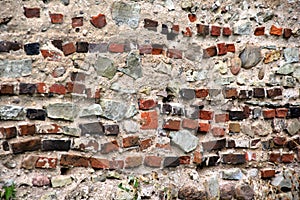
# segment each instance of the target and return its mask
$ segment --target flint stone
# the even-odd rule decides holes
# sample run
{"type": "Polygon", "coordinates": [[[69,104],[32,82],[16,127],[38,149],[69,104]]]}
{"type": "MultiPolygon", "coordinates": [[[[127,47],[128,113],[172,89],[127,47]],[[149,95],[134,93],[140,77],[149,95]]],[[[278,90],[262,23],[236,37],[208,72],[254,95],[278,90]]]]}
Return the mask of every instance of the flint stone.
{"type": "Polygon", "coordinates": [[[113,61],[108,58],[104,57],[98,57],[96,60],[95,64],[93,66],[96,71],[98,75],[111,79],[113,78],[117,71],[117,67],[115,65],[114,67],[113,61]]]}
{"type": "Polygon", "coordinates": [[[287,130],[290,135],[295,135],[300,129],[300,123],[298,119],[293,119],[289,121],[287,126],[287,130]]]}
{"type": "Polygon", "coordinates": [[[218,177],[215,175],[212,176],[208,179],[206,183],[208,188],[210,198],[211,196],[212,198],[213,199],[218,199],[219,193],[219,186],[218,177]]]}
{"type": "Polygon", "coordinates": [[[54,104],[49,104],[46,109],[47,109],[47,113],[49,118],[56,119],[61,119],[70,121],[74,121],[74,118],[77,116],[78,110],[77,106],[72,103],[52,103],[54,104]]]}
{"type": "Polygon", "coordinates": [[[130,118],[136,114],[137,112],[136,106],[133,104],[126,104],[128,103],[112,100],[106,99],[102,99],[100,102],[100,104],[103,110],[103,114],[102,115],[100,115],[108,119],[117,121],[121,121],[121,120],[130,118]]]}
{"type": "Polygon", "coordinates": [[[188,131],[186,130],[181,130],[183,131],[173,132],[170,133],[171,141],[176,145],[182,150],[187,153],[192,151],[196,149],[199,139],[188,131]]]}
{"type": "Polygon", "coordinates": [[[26,113],[23,107],[17,106],[5,105],[1,105],[0,108],[0,120],[25,120],[26,114],[26,113]]]}
{"type": "Polygon", "coordinates": [[[252,29],[251,22],[243,22],[243,23],[235,25],[234,28],[234,34],[239,35],[250,35],[252,31],[252,29]]]}
{"type": "Polygon", "coordinates": [[[132,94],[134,94],[138,92],[134,89],[131,89],[127,87],[122,84],[120,84],[116,82],[114,82],[113,84],[112,82],[110,89],[113,90],[123,93],[132,94]]]}
{"type": "Polygon", "coordinates": [[[32,68],[32,61],[29,59],[24,59],[22,60],[1,60],[0,63],[0,77],[15,78],[17,77],[28,76],[31,74],[32,68]]]}
{"type": "Polygon", "coordinates": [[[243,175],[240,169],[238,168],[232,168],[234,169],[230,169],[222,171],[222,178],[226,180],[238,180],[242,179],[243,175]]]}
{"type": "Polygon", "coordinates": [[[112,6],[112,17],[115,21],[117,25],[127,24],[129,26],[134,29],[138,27],[139,23],[140,15],[140,5],[137,3],[130,3],[118,2],[114,2],[112,6]]]}
{"type": "Polygon", "coordinates": [[[83,108],[80,113],[79,116],[79,117],[83,117],[96,116],[101,115],[103,112],[101,106],[98,104],[94,104],[83,108]]]}
{"type": "Polygon", "coordinates": [[[293,73],[294,71],[295,70],[293,65],[291,64],[286,64],[282,66],[276,71],[277,74],[284,75],[288,75],[293,73]]]}
{"type": "Polygon", "coordinates": [[[299,62],[299,49],[297,48],[285,48],[283,52],[284,53],[284,57],[287,63],[290,63],[299,62]]]}
{"type": "Polygon", "coordinates": [[[246,69],[249,69],[257,65],[261,60],[262,59],[261,48],[256,46],[252,46],[248,45],[241,53],[239,56],[242,62],[242,67],[246,69]]]}
{"type": "Polygon", "coordinates": [[[126,61],[126,67],[118,69],[120,71],[131,77],[135,79],[142,77],[142,71],[140,57],[139,55],[134,53],[130,53],[127,58],[126,61]]]}

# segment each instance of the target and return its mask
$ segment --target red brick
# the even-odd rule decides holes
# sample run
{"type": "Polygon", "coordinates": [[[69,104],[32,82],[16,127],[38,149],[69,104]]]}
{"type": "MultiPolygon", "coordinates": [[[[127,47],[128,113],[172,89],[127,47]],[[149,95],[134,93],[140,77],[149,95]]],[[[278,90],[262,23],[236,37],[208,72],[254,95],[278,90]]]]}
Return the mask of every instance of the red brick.
{"type": "Polygon", "coordinates": [[[283,38],[286,38],[287,39],[291,37],[292,33],[292,29],[288,28],[285,28],[283,32],[283,38]]]}
{"type": "Polygon", "coordinates": [[[58,84],[53,84],[49,89],[50,94],[51,93],[64,95],[65,93],[66,95],[66,90],[65,86],[58,84]]]}
{"type": "Polygon", "coordinates": [[[143,158],[140,156],[129,156],[131,157],[126,157],[125,160],[125,168],[132,168],[139,167],[141,164],[142,166],[143,158]]]}
{"type": "Polygon", "coordinates": [[[209,47],[205,49],[203,49],[203,57],[206,58],[212,57],[217,55],[217,50],[216,46],[213,46],[209,47]]]}
{"type": "Polygon", "coordinates": [[[281,157],[280,153],[271,152],[269,155],[269,161],[272,162],[276,163],[281,162],[281,157]]]}
{"type": "Polygon", "coordinates": [[[266,169],[262,169],[260,170],[261,174],[261,178],[264,179],[275,177],[275,171],[276,170],[272,169],[264,168],[266,169]]]}
{"type": "Polygon", "coordinates": [[[189,165],[191,163],[191,159],[190,156],[180,156],[179,159],[180,164],[185,165],[189,165]]]}
{"type": "Polygon", "coordinates": [[[57,158],[45,157],[42,156],[41,158],[40,156],[36,162],[35,166],[36,168],[40,168],[55,169],[57,165],[58,161],[58,159],[57,158]]]}
{"type": "Polygon", "coordinates": [[[275,136],[273,139],[274,144],[278,146],[283,146],[286,142],[287,141],[286,137],[282,136],[275,136]]]}
{"type": "Polygon", "coordinates": [[[230,36],[232,34],[232,30],[228,27],[223,27],[223,36],[230,36]]]}
{"type": "Polygon", "coordinates": [[[28,124],[24,125],[19,125],[20,133],[21,136],[32,135],[36,134],[36,128],[35,124],[28,124]]]}
{"type": "Polygon", "coordinates": [[[252,152],[245,152],[245,157],[246,161],[256,161],[256,153],[252,152]]]}
{"type": "Polygon", "coordinates": [[[222,123],[230,121],[229,120],[229,114],[225,113],[223,114],[215,114],[215,122],[218,123],[222,123]]]}
{"type": "Polygon", "coordinates": [[[211,36],[220,36],[221,34],[221,27],[217,26],[213,26],[215,25],[211,26],[211,36]]]}
{"type": "Polygon", "coordinates": [[[140,143],[140,150],[142,151],[148,148],[152,145],[152,139],[148,138],[148,139],[141,140],[140,143]]]}
{"type": "Polygon", "coordinates": [[[225,132],[224,128],[218,127],[213,127],[212,129],[212,133],[214,137],[221,137],[225,136],[225,132]]]}
{"type": "Polygon", "coordinates": [[[220,56],[221,55],[225,55],[227,53],[227,49],[225,43],[219,43],[217,44],[218,50],[218,55],[220,56]]]}
{"type": "Polygon", "coordinates": [[[159,55],[163,53],[163,45],[157,44],[152,44],[152,53],[151,51],[152,55],[159,55]]]}
{"type": "Polygon", "coordinates": [[[122,139],[123,147],[124,148],[132,147],[134,146],[138,146],[139,144],[139,136],[129,136],[127,137],[122,139]]]}
{"type": "Polygon", "coordinates": [[[117,151],[119,150],[119,146],[117,141],[115,140],[113,140],[113,141],[102,144],[101,145],[101,153],[103,154],[107,154],[111,152],[117,151]]]}
{"type": "Polygon", "coordinates": [[[41,148],[41,138],[37,137],[33,137],[35,138],[28,138],[11,143],[11,146],[13,153],[20,153],[28,151],[33,151],[42,149],[41,148]]]}
{"type": "Polygon", "coordinates": [[[94,158],[90,158],[90,163],[92,168],[99,169],[109,169],[110,167],[110,161],[108,159],[94,158]]]}
{"type": "Polygon", "coordinates": [[[4,138],[7,139],[15,138],[17,135],[17,128],[13,126],[11,127],[0,127],[0,139],[2,134],[4,138]]]}
{"type": "Polygon", "coordinates": [[[67,56],[76,52],[76,48],[74,44],[75,43],[70,42],[65,44],[62,46],[62,49],[65,56],[67,56]]]}
{"type": "Polygon", "coordinates": [[[281,161],[284,163],[289,163],[294,162],[294,153],[283,153],[281,157],[281,161]]]}
{"type": "Polygon", "coordinates": [[[182,127],[188,129],[197,130],[198,128],[198,122],[197,120],[187,119],[183,119],[182,123],[182,127]]]}
{"type": "Polygon", "coordinates": [[[198,132],[202,133],[206,133],[210,131],[210,129],[211,125],[208,123],[199,123],[199,125],[198,132]]]}
{"type": "Polygon", "coordinates": [[[208,25],[198,24],[196,25],[197,29],[197,34],[201,36],[204,36],[209,35],[209,26],[208,25]]]}
{"type": "Polygon", "coordinates": [[[150,44],[146,44],[144,45],[140,45],[139,48],[139,53],[142,55],[147,54],[151,54],[152,52],[152,46],[150,44]]]}
{"type": "Polygon", "coordinates": [[[109,169],[113,170],[122,169],[124,168],[124,161],[122,160],[113,160],[109,161],[109,169]]]}
{"type": "Polygon", "coordinates": [[[173,25],[171,29],[173,33],[178,34],[179,34],[180,29],[179,26],[180,25],[173,25]]]}
{"type": "Polygon", "coordinates": [[[142,112],[141,114],[141,118],[142,122],[141,129],[145,130],[146,129],[157,129],[158,127],[158,115],[156,111],[152,111],[148,112],[142,112]]]}
{"type": "Polygon", "coordinates": [[[21,166],[22,168],[29,169],[33,169],[35,167],[36,163],[37,159],[38,161],[38,156],[36,155],[27,155],[22,161],[21,166]]]}
{"type": "Polygon", "coordinates": [[[160,149],[171,150],[171,146],[169,142],[164,144],[157,143],[156,142],[155,147],[160,149]]]}
{"type": "Polygon", "coordinates": [[[144,159],[144,165],[148,167],[152,167],[157,168],[161,167],[162,159],[161,157],[157,156],[146,156],[144,159]]]}
{"type": "Polygon", "coordinates": [[[238,93],[236,88],[224,88],[223,91],[224,98],[228,99],[232,99],[230,98],[234,99],[238,97],[238,93]]]}
{"type": "Polygon", "coordinates": [[[177,59],[182,59],[182,51],[175,49],[168,49],[167,53],[167,57],[177,59]]]}
{"type": "Polygon", "coordinates": [[[275,110],[276,109],[266,109],[264,110],[263,111],[263,117],[266,119],[270,119],[275,118],[276,115],[275,110]]]}
{"type": "Polygon", "coordinates": [[[227,52],[235,53],[235,45],[233,44],[226,44],[227,52]]]}
{"type": "Polygon", "coordinates": [[[80,27],[83,26],[83,17],[76,17],[72,18],[72,28],[80,27]]]}
{"type": "Polygon", "coordinates": [[[184,31],[182,31],[183,36],[188,37],[192,37],[192,31],[190,27],[186,27],[186,30],[184,31]]]}
{"type": "Polygon", "coordinates": [[[10,84],[3,84],[0,86],[1,90],[0,88],[0,94],[6,95],[10,95],[14,94],[14,85],[10,84]]]}
{"type": "Polygon", "coordinates": [[[88,167],[89,165],[89,158],[80,155],[72,154],[62,154],[60,160],[60,164],[61,166],[65,166],[72,167],[70,166],[77,167],[88,167]]]}
{"type": "Polygon", "coordinates": [[[151,99],[139,99],[138,106],[139,104],[139,109],[142,110],[148,110],[156,107],[157,106],[157,102],[155,100],[151,99]]]}
{"type": "Polygon", "coordinates": [[[257,36],[261,36],[265,34],[265,27],[257,27],[254,32],[254,35],[257,36]]]}
{"type": "Polygon", "coordinates": [[[96,89],[94,96],[95,99],[100,99],[101,97],[101,89],[96,89]]]}
{"type": "Polygon", "coordinates": [[[107,23],[106,24],[106,19],[105,15],[101,14],[96,15],[98,16],[92,16],[90,20],[91,24],[95,27],[100,29],[104,27],[107,23]]]}
{"type": "Polygon", "coordinates": [[[207,89],[195,89],[195,94],[197,98],[206,98],[208,96],[209,92],[209,90],[207,89]]]}
{"type": "Polygon", "coordinates": [[[229,132],[234,133],[239,133],[240,131],[240,124],[237,122],[233,122],[229,123],[229,132]]]}
{"type": "Polygon", "coordinates": [[[109,52],[114,53],[123,53],[124,51],[125,46],[124,44],[114,43],[110,43],[108,48],[109,52]]]}
{"type": "Polygon", "coordinates": [[[281,36],[282,34],[282,28],[274,26],[273,24],[270,29],[270,34],[272,35],[281,36]]]}
{"type": "Polygon", "coordinates": [[[46,60],[47,57],[49,61],[59,61],[61,59],[62,55],[61,53],[55,51],[47,50],[40,50],[42,55],[46,60]]]}
{"type": "Polygon", "coordinates": [[[48,93],[46,91],[47,88],[45,83],[38,83],[36,84],[37,86],[37,93],[42,94],[48,93]]]}
{"type": "Polygon", "coordinates": [[[202,155],[199,151],[195,151],[194,154],[193,159],[193,163],[197,164],[201,164],[202,162],[202,155]]]}
{"type": "Polygon", "coordinates": [[[84,94],[85,92],[86,87],[85,86],[84,84],[76,82],[73,83],[72,91],[70,92],[78,94],[84,94]]]}
{"type": "Polygon", "coordinates": [[[163,127],[164,129],[173,130],[180,130],[180,128],[181,120],[179,120],[167,119],[164,123],[163,127]]]}
{"type": "Polygon", "coordinates": [[[188,16],[190,22],[194,22],[198,19],[197,18],[196,14],[193,14],[189,13],[188,16]]]}
{"type": "Polygon", "coordinates": [[[63,22],[63,14],[55,13],[51,13],[49,14],[51,19],[51,23],[56,24],[62,24],[63,22]]]}
{"type": "Polygon", "coordinates": [[[288,113],[288,109],[286,108],[277,108],[276,110],[275,108],[276,117],[281,118],[285,118],[286,117],[288,113]]]}
{"type": "Polygon", "coordinates": [[[40,8],[30,8],[24,7],[24,15],[28,18],[39,18],[40,16],[40,8]]]}
{"type": "Polygon", "coordinates": [[[214,112],[213,111],[201,110],[199,112],[199,119],[206,120],[212,120],[214,115],[214,112]]]}

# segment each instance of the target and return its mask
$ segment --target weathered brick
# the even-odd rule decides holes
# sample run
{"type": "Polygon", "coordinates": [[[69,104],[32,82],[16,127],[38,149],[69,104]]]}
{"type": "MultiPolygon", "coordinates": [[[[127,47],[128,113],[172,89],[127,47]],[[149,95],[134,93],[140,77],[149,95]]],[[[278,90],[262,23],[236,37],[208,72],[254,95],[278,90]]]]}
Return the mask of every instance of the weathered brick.
{"type": "Polygon", "coordinates": [[[28,18],[39,18],[40,16],[40,8],[30,8],[24,7],[24,15],[28,18]]]}
{"type": "Polygon", "coordinates": [[[29,169],[33,169],[35,167],[36,163],[37,159],[38,161],[39,156],[35,155],[26,155],[23,159],[21,165],[22,168],[29,169]]]}
{"type": "Polygon", "coordinates": [[[281,162],[281,157],[280,153],[275,152],[271,152],[269,155],[269,161],[272,162],[276,163],[281,162]]]}
{"type": "Polygon", "coordinates": [[[147,18],[145,19],[144,20],[144,28],[149,29],[147,30],[157,31],[158,23],[158,21],[152,20],[147,18]]]}
{"type": "Polygon", "coordinates": [[[152,46],[149,44],[145,44],[143,45],[139,45],[139,52],[141,55],[148,54],[152,54],[152,46]]]}
{"type": "Polygon", "coordinates": [[[35,124],[26,124],[22,125],[19,125],[20,134],[21,136],[34,135],[36,134],[36,128],[35,124]]]}
{"type": "Polygon", "coordinates": [[[277,146],[282,146],[286,143],[286,139],[287,140],[285,136],[275,136],[273,139],[274,144],[277,146]]]}
{"type": "Polygon", "coordinates": [[[147,110],[155,108],[157,105],[157,101],[156,101],[152,99],[139,99],[138,103],[140,111],[141,110],[147,110]]]}
{"type": "Polygon", "coordinates": [[[109,169],[110,167],[110,161],[108,159],[98,158],[90,158],[90,163],[92,168],[99,169],[109,169]]]}
{"type": "Polygon", "coordinates": [[[141,164],[142,166],[143,158],[142,156],[129,156],[131,157],[126,157],[125,160],[125,168],[135,168],[140,166],[141,164]]]}
{"type": "Polygon", "coordinates": [[[148,129],[157,129],[158,125],[158,115],[156,111],[150,111],[148,112],[141,112],[141,118],[142,122],[141,129],[145,130],[148,129]]]}
{"type": "Polygon", "coordinates": [[[261,112],[263,113],[263,117],[266,119],[270,119],[275,118],[276,112],[275,114],[275,109],[265,109],[261,112]]]}
{"type": "Polygon", "coordinates": [[[139,144],[139,136],[129,136],[127,137],[122,139],[123,147],[124,148],[132,147],[140,145],[139,144]]]}
{"type": "Polygon", "coordinates": [[[13,95],[15,93],[14,90],[14,85],[10,84],[2,84],[0,87],[0,94],[3,95],[13,95]]]}
{"type": "Polygon", "coordinates": [[[69,153],[71,154],[65,154],[61,155],[60,161],[60,165],[62,166],[71,167],[88,167],[89,165],[89,158],[84,156],[73,154],[69,153]]]}
{"type": "Polygon", "coordinates": [[[227,53],[228,52],[235,53],[236,49],[235,50],[235,45],[232,43],[228,44],[226,44],[227,53]]]}
{"type": "Polygon", "coordinates": [[[34,137],[32,138],[28,138],[16,141],[11,143],[11,146],[13,153],[22,153],[28,151],[33,151],[41,149],[41,139],[38,137],[34,137]]]}
{"type": "Polygon", "coordinates": [[[261,36],[265,34],[265,27],[257,27],[254,32],[254,35],[257,36],[261,36]]]}
{"type": "Polygon", "coordinates": [[[58,39],[54,40],[51,41],[51,42],[53,46],[62,51],[62,47],[63,41],[58,39]]]}
{"type": "Polygon", "coordinates": [[[61,139],[47,139],[42,141],[42,150],[45,151],[69,151],[70,149],[71,144],[71,140],[61,139]]]}
{"type": "Polygon", "coordinates": [[[211,27],[211,36],[220,36],[221,34],[221,27],[213,25],[211,27]]]}
{"type": "Polygon", "coordinates": [[[204,151],[206,151],[217,150],[222,149],[226,147],[226,139],[224,138],[222,139],[214,140],[203,142],[201,143],[204,151]]]}
{"type": "Polygon", "coordinates": [[[281,160],[283,163],[290,163],[294,162],[294,153],[282,153],[281,160]]]}
{"type": "Polygon", "coordinates": [[[240,89],[238,98],[241,99],[251,99],[252,97],[252,92],[253,94],[252,90],[241,90],[240,89]]]}
{"type": "Polygon", "coordinates": [[[246,162],[245,155],[243,154],[235,153],[232,153],[228,154],[222,154],[222,163],[227,164],[234,164],[232,165],[240,164],[244,164],[246,162]]]}
{"type": "Polygon", "coordinates": [[[206,120],[212,120],[214,115],[214,112],[212,111],[204,110],[200,110],[199,113],[199,119],[206,120]]]}
{"type": "Polygon", "coordinates": [[[195,94],[197,98],[206,98],[207,97],[209,93],[208,89],[195,89],[195,94]]]}
{"type": "Polygon", "coordinates": [[[72,28],[80,27],[83,26],[83,17],[73,17],[72,20],[72,28]]]}
{"type": "Polygon", "coordinates": [[[221,91],[223,92],[224,98],[229,99],[231,98],[234,99],[238,97],[238,93],[236,88],[225,88],[221,91]]]}
{"type": "Polygon", "coordinates": [[[76,82],[73,82],[71,87],[70,85],[68,86],[66,86],[66,87],[68,91],[68,92],[78,94],[85,94],[86,88],[85,84],[76,82]]]}
{"type": "Polygon", "coordinates": [[[209,123],[205,123],[201,122],[199,124],[198,132],[201,133],[207,133],[210,131],[211,125],[209,123]]]}
{"type": "Polygon", "coordinates": [[[120,43],[110,43],[108,47],[108,51],[112,53],[123,53],[124,51],[125,45],[120,43]]]}
{"type": "Polygon", "coordinates": [[[203,49],[203,58],[207,58],[212,57],[217,55],[217,47],[216,46],[213,46],[209,47],[205,49],[203,49]]]}
{"type": "Polygon", "coordinates": [[[43,49],[40,50],[40,51],[43,57],[49,61],[60,61],[60,60],[62,56],[62,54],[56,51],[49,50],[43,49]]]}
{"type": "Polygon", "coordinates": [[[115,124],[106,124],[108,125],[104,125],[104,131],[105,135],[110,136],[116,136],[118,135],[120,131],[119,130],[119,125],[115,124]]]}
{"type": "Polygon", "coordinates": [[[265,96],[265,89],[263,88],[254,88],[253,91],[253,97],[256,98],[264,98],[265,96]]]}
{"type": "Polygon", "coordinates": [[[32,184],[33,186],[42,187],[49,186],[50,184],[50,180],[47,176],[43,175],[36,175],[38,176],[34,176],[32,179],[32,184]]]}
{"type": "Polygon", "coordinates": [[[177,59],[182,59],[182,51],[177,49],[168,49],[167,53],[167,57],[177,59]]]}
{"type": "Polygon", "coordinates": [[[111,160],[109,163],[109,169],[115,170],[119,169],[123,169],[124,167],[124,161],[122,160],[111,160]]]}
{"type": "Polygon", "coordinates": [[[171,27],[171,31],[175,34],[179,34],[180,30],[180,29],[179,25],[173,24],[172,29],[171,27]]]}
{"type": "Polygon", "coordinates": [[[224,27],[223,26],[222,31],[223,36],[228,36],[232,35],[232,31],[230,27],[224,27]]]}
{"type": "Polygon", "coordinates": [[[190,13],[189,12],[188,17],[188,18],[190,22],[194,22],[198,19],[197,18],[196,14],[190,13]]]}
{"type": "Polygon", "coordinates": [[[215,114],[215,122],[218,123],[222,123],[230,121],[229,120],[229,114],[228,113],[224,113],[222,114],[215,114]]]}
{"type": "Polygon", "coordinates": [[[168,119],[164,122],[163,127],[164,129],[173,130],[180,130],[180,128],[181,120],[178,120],[168,119]]]}
{"type": "Polygon", "coordinates": [[[40,44],[38,43],[28,43],[24,45],[24,49],[26,53],[26,55],[39,55],[40,53],[40,44]]]}
{"type": "Polygon", "coordinates": [[[263,179],[267,179],[270,178],[275,177],[275,170],[273,169],[267,168],[262,169],[260,170],[261,174],[261,178],[263,179]]]}
{"type": "Polygon", "coordinates": [[[105,143],[101,144],[101,153],[103,154],[107,154],[111,152],[117,151],[119,150],[119,146],[117,141],[115,140],[105,143]]]}
{"type": "Polygon", "coordinates": [[[180,162],[179,157],[171,156],[169,157],[165,157],[163,162],[163,166],[164,168],[171,167],[176,167],[180,165],[180,162]]]}
{"type": "Polygon", "coordinates": [[[89,48],[88,52],[93,53],[98,53],[96,52],[103,53],[107,52],[108,48],[108,43],[98,43],[100,44],[96,43],[89,43],[89,48]]]}
{"type": "Polygon", "coordinates": [[[241,131],[240,124],[241,123],[233,122],[231,123],[229,123],[229,132],[234,133],[239,133],[241,131]]]}
{"type": "Polygon", "coordinates": [[[282,89],[280,88],[271,88],[273,89],[269,89],[265,92],[267,92],[267,97],[270,98],[274,98],[275,97],[283,95],[282,94],[282,89]]]}
{"type": "Polygon", "coordinates": [[[66,94],[66,89],[64,85],[58,84],[54,84],[49,87],[49,91],[50,93],[63,95],[66,94]]]}
{"type": "Polygon", "coordinates": [[[71,42],[63,44],[62,49],[63,52],[65,56],[67,56],[72,54],[76,52],[76,48],[73,42],[71,42]]]}
{"type": "Polygon", "coordinates": [[[93,135],[102,135],[104,134],[104,130],[103,125],[101,122],[90,122],[92,123],[80,124],[79,127],[81,130],[81,134],[84,135],[88,135],[86,134],[93,135]]]}
{"type": "Polygon", "coordinates": [[[151,51],[152,55],[159,55],[163,53],[164,46],[160,44],[152,44],[152,53],[151,51]]]}
{"type": "Polygon", "coordinates": [[[157,156],[145,156],[144,161],[144,165],[148,167],[158,168],[161,167],[162,159],[161,157],[157,156]]]}
{"type": "Polygon", "coordinates": [[[51,19],[51,23],[56,24],[62,24],[63,22],[63,14],[57,13],[49,13],[50,19],[51,19]]]}
{"type": "Polygon", "coordinates": [[[286,108],[277,108],[276,110],[275,108],[276,117],[281,118],[285,118],[286,117],[288,113],[288,109],[286,108]]]}
{"type": "Polygon", "coordinates": [[[86,74],[82,72],[72,72],[70,76],[72,82],[73,81],[77,81],[75,82],[80,81],[85,81],[86,74]]]}
{"type": "Polygon", "coordinates": [[[209,26],[208,25],[198,24],[196,25],[197,29],[197,34],[200,36],[205,36],[209,35],[209,26]]]}
{"type": "Polygon", "coordinates": [[[47,88],[45,83],[37,83],[36,85],[37,89],[37,93],[39,94],[43,94],[47,93],[47,88]]]}
{"type": "Polygon", "coordinates": [[[17,128],[13,126],[9,127],[0,127],[0,139],[2,134],[3,138],[8,139],[15,138],[17,135],[17,128]]]}
{"type": "Polygon", "coordinates": [[[225,43],[218,43],[217,46],[218,50],[218,54],[219,56],[227,54],[227,48],[225,43]]]}
{"type": "Polygon", "coordinates": [[[185,100],[191,100],[195,98],[195,93],[194,89],[186,88],[184,88],[180,90],[179,93],[181,98],[185,100]]]}
{"type": "Polygon", "coordinates": [[[283,32],[283,38],[286,38],[287,39],[291,37],[292,33],[292,29],[288,28],[285,28],[283,32]]]}
{"type": "Polygon", "coordinates": [[[60,126],[56,124],[52,124],[54,123],[47,125],[46,124],[43,128],[43,125],[40,125],[39,128],[38,133],[41,134],[62,134],[63,132],[63,128],[60,126]]]}
{"type": "Polygon", "coordinates": [[[202,162],[202,153],[198,151],[194,151],[193,158],[193,163],[197,164],[201,164],[202,162]]]}
{"type": "Polygon", "coordinates": [[[274,25],[272,25],[270,29],[270,35],[282,36],[280,35],[282,35],[282,28],[278,27],[277,27],[274,25]]]}
{"type": "Polygon", "coordinates": [[[55,169],[57,166],[58,160],[57,158],[47,157],[40,156],[37,160],[35,166],[37,168],[55,169]]]}
{"type": "Polygon", "coordinates": [[[26,94],[33,95],[36,91],[37,88],[35,84],[25,83],[20,83],[19,88],[19,94],[26,94]]]}
{"type": "Polygon", "coordinates": [[[0,52],[10,52],[12,49],[12,51],[16,51],[20,49],[22,49],[22,47],[21,43],[8,41],[0,41],[0,52]]]}
{"type": "Polygon", "coordinates": [[[100,29],[104,27],[107,23],[106,21],[106,17],[105,15],[100,13],[101,14],[95,15],[97,16],[92,16],[90,20],[91,24],[95,27],[100,29]]]}
{"type": "Polygon", "coordinates": [[[152,145],[153,142],[151,138],[146,139],[142,140],[141,139],[139,146],[140,144],[140,150],[142,151],[148,148],[152,145]]]}
{"type": "Polygon", "coordinates": [[[256,153],[247,151],[246,153],[245,151],[245,157],[246,161],[256,161],[256,153]]]}
{"type": "Polygon", "coordinates": [[[221,137],[225,136],[225,129],[221,127],[213,127],[211,131],[212,131],[212,135],[215,137],[221,137]]]}
{"type": "Polygon", "coordinates": [[[182,123],[182,127],[188,129],[197,130],[198,128],[198,122],[197,120],[187,119],[183,119],[182,123]]]}
{"type": "Polygon", "coordinates": [[[180,156],[179,159],[180,164],[183,165],[189,165],[191,162],[191,157],[189,156],[180,156]]]}
{"type": "Polygon", "coordinates": [[[76,52],[81,53],[87,53],[88,52],[89,44],[88,42],[76,42],[76,52]]]}
{"type": "Polygon", "coordinates": [[[186,27],[185,31],[182,31],[183,36],[188,37],[192,37],[192,33],[193,35],[191,28],[190,27],[186,27]]]}

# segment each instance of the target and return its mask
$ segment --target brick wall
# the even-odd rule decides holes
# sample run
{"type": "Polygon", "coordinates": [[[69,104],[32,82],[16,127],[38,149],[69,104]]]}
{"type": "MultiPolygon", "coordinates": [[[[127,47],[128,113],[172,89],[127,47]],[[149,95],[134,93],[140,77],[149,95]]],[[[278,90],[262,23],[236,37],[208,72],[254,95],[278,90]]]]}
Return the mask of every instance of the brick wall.
{"type": "Polygon", "coordinates": [[[299,0],[280,3],[272,2],[233,2],[161,1],[61,1],[55,0],[35,1],[31,0],[19,2],[12,1],[0,2],[5,11],[0,18],[0,153],[3,167],[7,170],[3,175],[21,185],[15,177],[15,173],[29,173],[32,186],[60,187],[56,182],[62,178],[66,169],[92,169],[96,171],[117,171],[125,173],[142,174],[152,172],[175,171],[194,169],[203,176],[204,190],[180,183],[175,196],[181,199],[229,199],[233,197],[239,199],[298,198],[299,182],[290,177],[299,172],[300,115],[299,12],[299,0]],[[267,183],[275,191],[269,193],[261,190],[267,183]],[[42,182],[36,174],[51,174],[42,182]],[[14,167],[6,167],[11,161],[14,167]],[[281,182],[281,178],[289,183],[281,182]]]}

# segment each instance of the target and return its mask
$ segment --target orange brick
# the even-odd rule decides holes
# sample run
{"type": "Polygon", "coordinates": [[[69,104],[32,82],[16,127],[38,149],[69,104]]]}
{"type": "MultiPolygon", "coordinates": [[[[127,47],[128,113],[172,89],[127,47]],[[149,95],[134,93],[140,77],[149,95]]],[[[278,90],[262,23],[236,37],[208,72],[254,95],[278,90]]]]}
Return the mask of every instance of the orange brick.
{"type": "Polygon", "coordinates": [[[158,127],[158,115],[156,111],[151,111],[149,112],[142,112],[141,115],[142,124],[141,129],[145,130],[146,129],[157,129],[158,127]]]}
{"type": "Polygon", "coordinates": [[[223,114],[215,114],[215,121],[216,123],[220,123],[229,121],[229,114],[225,113],[223,114]]]}
{"type": "Polygon", "coordinates": [[[212,133],[214,137],[223,137],[225,135],[225,131],[224,128],[218,127],[213,127],[212,129],[212,133]]]}
{"type": "Polygon", "coordinates": [[[270,30],[270,34],[272,35],[281,36],[282,34],[282,30],[284,29],[275,26],[273,25],[272,25],[270,30]]]}
{"type": "Polygon", "coordinates": [[[276,115],[275,110],[276,109],[265,109],[267,110],[263,110],[263,117],[266,119],[270,119],[275,118],[276,115]]]}
{"type": "Polygon", "coordinates": [[[276,117],[281,118],[285,118],[286,117],[288,113],[288,109],[286,108],[278,108],[274,111],[276,112],[276,117]]]}
{"type": "Polygon", "coordinates": [[[214,111],[213,113],[213,111],[201,110],[199,112],[199,118],[203,120],[212,120],[213,118],[214,111]]]}
{"type": "Polygon", "coordinates": [[[198,132],[202,133],[206,133],[210,131],[210,127],[211,127],[209,123],[199,123],[199,125],[198,132]]]}
{"type": "Polygon", "coordinates": [[[183,128],[196,130],[198,127],[198,121],[190,119],[183,119],[182,126],[183,128]]]}

